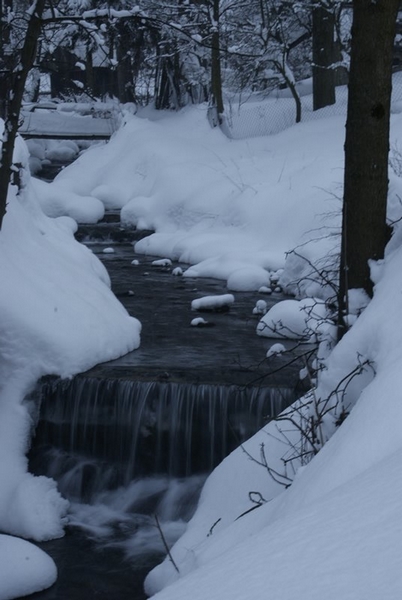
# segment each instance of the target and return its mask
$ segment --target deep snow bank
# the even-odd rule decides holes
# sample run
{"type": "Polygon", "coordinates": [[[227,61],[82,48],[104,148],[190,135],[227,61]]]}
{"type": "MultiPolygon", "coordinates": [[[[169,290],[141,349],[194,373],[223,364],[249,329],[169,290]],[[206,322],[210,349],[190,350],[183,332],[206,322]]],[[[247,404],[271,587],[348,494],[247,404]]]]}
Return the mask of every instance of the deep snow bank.
{"type": "MultiPolygon", "coordinates": [[[[73,234],[76,224],[68,217],[50,219],[44,215],[36,201],[29,179],[24,192],[17,197],[15,187],[10,187],[7,210],[0,235],[0,310],[2,315],[0,329],[0,531],[36,540],[44,540],[63,535],[63,520],[68,505],[58,492],[53,481],[45,477],[35,477],[28,473],[25,455],[28,448],[32,424],[28,403],[22,402],[38,379],[45,374],[54,374],[69,377],[100,362],[115,358],[138,347],[141,324],[129,315],[111,292],[108,273],[92,252],[74,240],[73,234]]],[[[22,141],[18,140],[16,151],[19,162],[26,164],[27,154],[22,141]]],[[[4,579],[0,576],[0,598],[3,592],[1,587],[4,579]]],[[[8,539],[2,538],[2,551],[8,539]]],[[[0,567],[7,569],[7,562],[0,567]]]]}
{"type": "Polygon", "coordinates": [[[46,374],[58,374],[66,378],[99,362],[114,358],[139,346],[140,323],[128,315],[109,289],[109,278],[103,266],[89,250],[74,240],[70,222],[64,218],[59,221],[44,217],[28,189],[22,198],[11,192],[7,212],[0,235],[0,271],[5,284],[0,287],[0,306],[3,317],[0,326],[0,393],[1,397],[0,472],[1,487],[0,498],[0,526],[4,531],[36,539],[44,539],[62,534],[58,510],[65,511],[54,486],[45,479],[39,479],[26,475],[26,462],[25,458],[30,430],[28,409],[20,403],[38,378],[46,374]],[[41,491],[49,500],[51,506],[46,507],[41,491]]]}

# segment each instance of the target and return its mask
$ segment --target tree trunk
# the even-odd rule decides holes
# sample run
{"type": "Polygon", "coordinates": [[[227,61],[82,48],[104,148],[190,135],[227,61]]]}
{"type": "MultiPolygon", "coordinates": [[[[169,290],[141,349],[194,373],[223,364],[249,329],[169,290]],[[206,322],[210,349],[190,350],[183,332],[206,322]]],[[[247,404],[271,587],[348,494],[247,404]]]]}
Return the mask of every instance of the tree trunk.
{"type": "Polygon", "coordinates": [[[133,83],[133,72],[131,54],[130,50],[132,46],[132,41],[130,32],[123,20],[118,29],[117,44],[117,48],[116,50],[118,63],[117,68],[118,99],[123,103],[135,101],[133,83]]]}
{"type": "Polygon", "coordinates": [[[10,71],[12,60],[8,46],[10,39],[10,27],[8,21],[8,16],[12,10],[12,0],[0,0],[0,118],[4,119],[6,118],[7,104],[7,90],[9,85],[10,71]]]}
{"type": "Polygon", "coordinates": [[[312,21],[313,25],[313,110],[317,110],[329,105],[335,104],[336,100],[335,93],[335,72],[332,66],[335,61],[335,43],[334,39],[335,29],[335,18],[333,12],[321,6],[314,9],[312,21]]]}
{"type": "Polygon", "coordinates": [[[212,49],[211,52],[211,85],[212,101],[217,111],[218,121],[220,124],[222,120],[221,116],[224,112],[224,108],[222,92],[222,85],[221,66],[220,45],[219,20],[219,8],[220,0],[214,0],[213,5],[213,22],[212,26],[213,28],[211,42],[212,49]]]}
{"type": "Polygon", "coordinates": [[[6,210],[8,187],[11,179],[12,171],[12,163],[15,140],[18,130],[20,112],[26,80],[28,74],[34,63],[38,41],[41,30],[41,19],[45,4],[45,0],[37,0],[34,12],[30,15],[20,56],[20,60],[15,71],[12,75],[11,82],[8,92],[8,98],[5,123],[3,135],[3,142],[1,150],[0,169],[0,230],[6,210]]]}
{"type": "Polygon", "coordinates": [[[372,288],[368,261],[382,259],[387,240],[386,211],[388,187],[388,166],[390,103],[392,84],[392,57],[396,18],[400,0],[388,0],[384,2],[370,2],[366,0],[354,0],[349,91],[346,132],[343,213],[339,302],[341,336],[344,330],[343,314],[347,309],[347,290],[354,288],[362,288],[371,296],[372,288]]]}
{"type": "Polygon", "coordinates": [[[85,69],[85,83],[86,87],[90,90],[92,95],[96,95],[95,86],[94,74],[93,65],[93,59],[92,50],[88,42],[86,50],[85,69]]]}

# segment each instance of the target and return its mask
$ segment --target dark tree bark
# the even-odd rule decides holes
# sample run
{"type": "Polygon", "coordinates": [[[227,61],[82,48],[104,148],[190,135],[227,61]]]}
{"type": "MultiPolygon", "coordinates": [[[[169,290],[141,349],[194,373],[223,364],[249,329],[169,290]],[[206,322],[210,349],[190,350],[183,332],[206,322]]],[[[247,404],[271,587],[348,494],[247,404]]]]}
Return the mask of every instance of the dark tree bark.
{"type": "Polygon", "coordinates": [[[353,0],[354,14],[353,18],[349,94],[346,130],[343,212],[339,302],[340,324],[340,336],[344,332],[343,314],[347,309],[347,290],[354,288],[363,288],[370,296],[372,292],[368,260],[382,259],[388,236],[386,221],[386,211],[388,187],[388,166],[390,103],[392,84],[392,54],[399,0],[374,1],[370,0],[353,0]]]}
{"type": "Polygon", "coordinates": [[[133,36],[128,23],[126,24],[123,19],[118,25],[117,28],[118,34],[116,39],[117,51],[117,76],[118,98],[122,103],[131,102],[135,101],[133,89],[133,73],[131,57],[131,49],[133,40],[133,36]]]}
{"type": "Polygon", "coordinates": [[[93,64],[93,57],[91,48],[89,43],[86,50],[85,69],[85,83],[87,88],[95,95],[94,88],[95,90],[95,84],[93,64]]]}
{"type": "Polygon", "coordinates": [[[41,19],[45,4],[45,0],[37,0],[35,10],[31,15],[27,15],[28,21],[24,42],[21,50],[19,62],[16,69],[11,78],[11,84],[8,91],[6,115],[1,152],[0,165],[0,230],[6,210],[7,196],[9,184],[13,173],[13,154],[16,136],[18,129],[20,112],[26,80],[28,74],[34,63],[38,41],[41,30],[41,19]]]}
{"type": "Polygon", "coordinates": [[[6,52],[6,48],[10,40],[10,28],[7,22],[7,16],[12,10],[12,0],[0,0],[0,117],[5,119],[6,115],[6,102],[7,104],[6,94],[12,61],[9,52],[6,52]]]}
{"type": "Polygon", "coordinates": [[[221,57],[220,52],[219,14],[220,0],[213,0],[213,30],[211,40],[211,44],[212,48],[211,53],[211,86],[212,102],[216,108],[219,122],[221,122],[221,116],[224,111],[224,107],[222,93],[221,57]]]}
{"type": "Polygon", "coordinates": [[[335,71],[332,67],[335,61],[335,42],[334,38],[335,28],[335,17],[333,12],[322,6],[313,9],[312,21],[313,27],[312,50],[313,48],[313,110],[317,110],[326,106],[332,105],[336,103],[335,90],[335,71]]]}

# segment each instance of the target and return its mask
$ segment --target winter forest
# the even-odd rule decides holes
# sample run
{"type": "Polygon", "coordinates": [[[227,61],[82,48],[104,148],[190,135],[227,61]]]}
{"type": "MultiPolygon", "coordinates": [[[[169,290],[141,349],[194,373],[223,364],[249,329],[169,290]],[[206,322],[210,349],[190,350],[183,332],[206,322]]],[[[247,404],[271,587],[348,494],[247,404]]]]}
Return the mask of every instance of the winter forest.
{"type": "Polygon", "coordinates": [[[402,275],[402,6],[399,0],[105,0],[0,0],[0,279],[0,599],[80,600],[84,598],[154,600],[399,600],[402,596],[401,422],[402,348],[401,305],[402,275]]]}

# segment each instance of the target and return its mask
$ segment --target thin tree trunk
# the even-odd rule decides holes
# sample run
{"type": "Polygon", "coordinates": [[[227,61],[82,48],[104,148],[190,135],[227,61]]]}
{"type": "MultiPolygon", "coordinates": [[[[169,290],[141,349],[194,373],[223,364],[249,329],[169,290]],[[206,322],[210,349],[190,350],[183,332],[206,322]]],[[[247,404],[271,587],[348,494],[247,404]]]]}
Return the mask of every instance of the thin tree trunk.
{"type": "Polygon", "coordinates": [[[7,113],[5,123],[3,135],[3,142],[1,150],[0,169],[0,230],[2,225],[3,219],[6,211],[7,195],[12,173],[12,164],[15,141],[18,130],[20,112],[26,80],[28,74],[34,63],[36,54],[37,44],[41,30],[41,19],[45,4],[45,0],[37,0],[34,12],[29,18],[23,46],[20,55],[20,61],[12,75],[12,83],[9,89],[7,113]]]}
{"type": "Polygon", "coordinates": [[[339,296],[340,336],[344,332],[343,314],[347,309],[347,291],[353,288],[362,288],[371,296],[373,285],[370,278],[369,259],[377,260],[383,257],[388,235],[386,223],[386,213],[388,186],[388,166],[390,103],[392,84],[392,57],[396,18],[400,0],[388,0],[384,2],[369,2],[365,0],[353,0],[354,15],[353,22],[348,106],[346,130],[343,214],[339,296]]]}
{"type": "Polygon", "coordinates": [[[313,110],[317,110],[326,106],[336,103],[335,90],[335,72],[332,66],[335,61],[335,44],[334,40],[335,26],[335,18],[333,12],[323,7],[317,7],[313,11],[313,110]]]}
{"type": "Polygon", "coordinates": [[[93,57],[91,48],[89,43],[86,48],[85,69],[85,84],[87,88],[91,91],[92,95],[97,95],[97,92],[95,90],[95,85],[93,65],[93,57]]]}
{"type": "Polygon", "coordinates": [[[214,0],[213,9],[213,29],[211,41],[212,50],[211,51],[211,83],[212,101],[216,108],[218,116],[219,123],[221,123],[221,116],[224,112],[224,108],[222,92],[221,58],[220,53],[219,13],[219,0],[214,0]]]}

